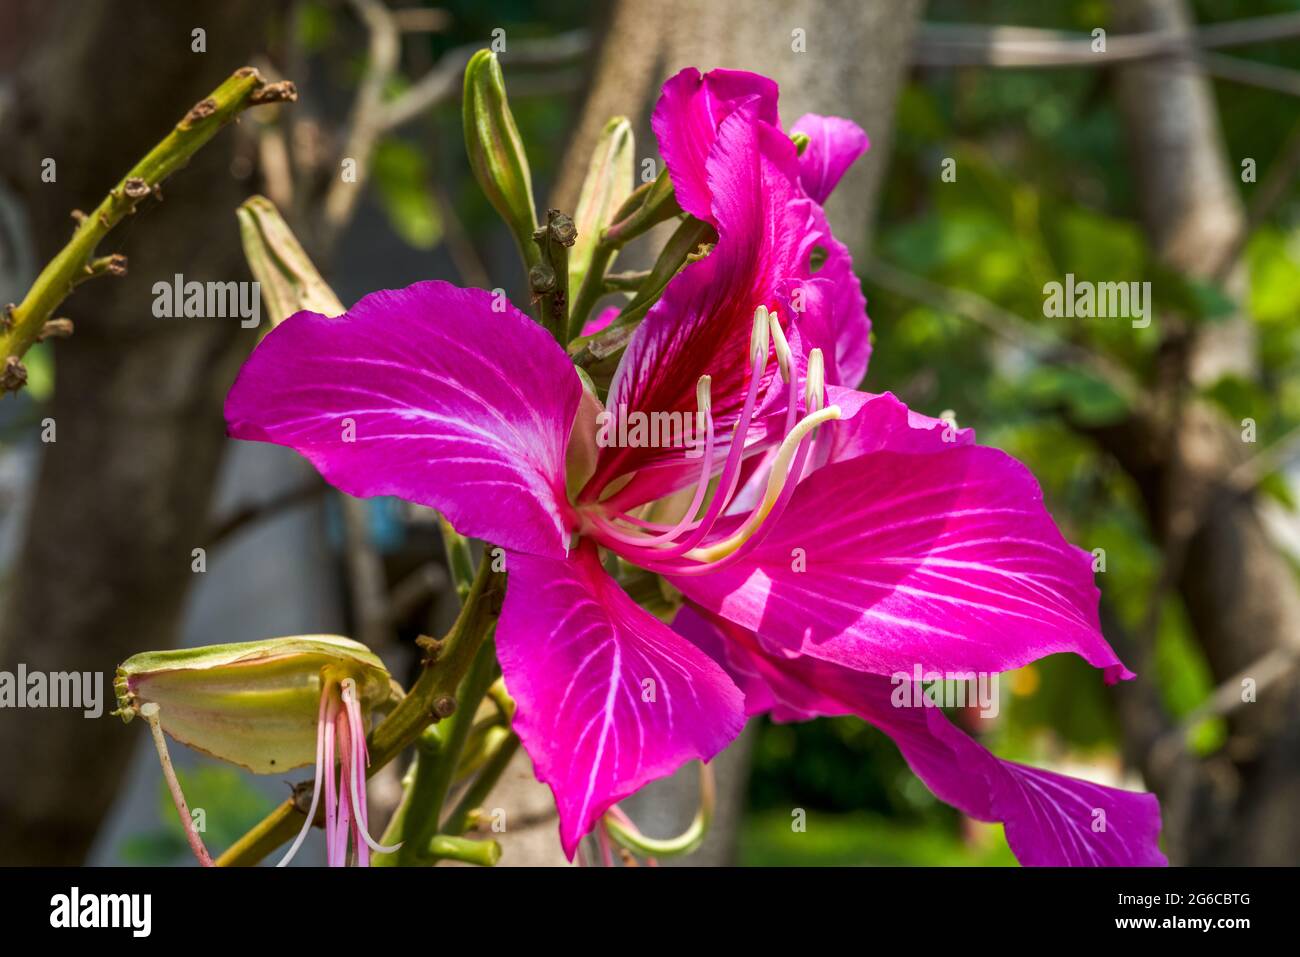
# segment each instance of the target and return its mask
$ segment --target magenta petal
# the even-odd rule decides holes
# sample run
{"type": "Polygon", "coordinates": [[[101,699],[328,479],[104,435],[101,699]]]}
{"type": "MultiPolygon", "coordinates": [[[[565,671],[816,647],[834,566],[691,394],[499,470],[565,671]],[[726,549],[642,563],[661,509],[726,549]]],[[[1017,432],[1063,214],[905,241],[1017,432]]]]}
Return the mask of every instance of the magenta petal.
{"type": "Polygon", "coordinates": [[[686,211],[707,222],[715,223],[711,191],[706,170],[706,160],[724,120],[742,103],[754,102],[759,120],[774,127],[779,127],[777,104],[778,88],[774,81],[754,73],[729,70],[714,70],[703,76],[692,67],[684,69],[666,82],[652,115],[652,128],[669,171],[678,203],[686,211]]]}
{"type": "Polygon", "coordinates": [[[592,336],[608,327],[618,315],[621,310],[616,306],[611,306],[603,309],[596,315],[585,323],[581,330],[581,336],[592,336]]]}
{"type": "Polygon", "coordinates": [[[809,143],[800,156],[800,180],[805,192],[819,204],[823,204],[851,164],[869,148],[869,141],[864,131],[850,120],[838,117],[806,114],[793,124],[792,132],[809,136],[809,143]]]}
{"type": "Polygon", "coordinates": [[[815,235],[813,250],[820,250],[823,262],[812,278],[826,286],[823,303],[806,306],[800,317],[801,322],[808,318],[818,319],[826,328],[824,332],[810,335],[810,346],[821,347],[827,360],[827,381],[848,386],[857,386],[865,376],[871,352],[871,326],[860,281],[854,272],[850,252],[832,234],[824,213],[820,208],[812,207],[812,222],[815,235]]]}
{"type": "MultiPolygon", "coordinates": [[[[775,291],[782,278],[805,275],[813,204],[798,193],[793,144],[773,127],[760,123],[752,102],[734,111],[722,124],[709,159],[709,175],[720,240],[708,257],[689,265],[674,278],[633,335],[610,386],[607,408],[654,413],[695,414],[697,380],[706,373],[712,377],[712,414],[722,456],[748,390],[750,338],[755,310],[760,305],[776,306],[775,291]]],[[[637,484],[651,482],[653,469],[664,469],[693,482],[699,469],[685,467],[681,448],[605,448],[587,493],[605,488],[614,478],[637,470],[637,484]]],[[[636,503],[635,489],[630,488],[620,496],[623,507],[636,503]]],[[[764,380],[770,384],[777,366],[773,362],[764,380]]],[[[664,483],[654,482],[654,494],[660,494],[664,483]]]]}
{"type": "MultiPolygon", "coordinates": [[[[881,438],[884,449],[826,465],[801,481],[783,515],[762,543],[741,562],[710,573],[671,577],[672,583],[704,607],[757,634],[771,647],[824,659],[853,669],[887,675],[914,669],[997,672],[1015,668],[1048,654],[1073,651],[1106,672],[1107,681],[1130,676],[1101,635],[1090,555],[1065,543],[1043,505],[1041,491],[1027,468],[996,449],[952,443],[947,451],[916,451],[945,444],[935,430],[909,427],[881,438]]],[[[904,408],[893,399],[893,414],[904,408]]]]}
{"type": "Polygon", "coordinates": [[[912,700],[910,682],[856,672],[811,657],[783,658],[764,650],[752,634],[687,605],[678,615],[673,627],[723,664],[745,694],[747,715],[770,712],[776,721],[798,721],[820,716],[854,714],[891,736],[914,771],[939,798],[978,820],[1003,823],[1007,841],[1020,863],[1031,866],[1156,866],[1168,863],[1159,849],[1160,809],[1155,796],[1112,788],[999,759],[951,723],[939,708],[894,706],[912,700]]]}
{"type": "Polygon", "coordinates": [[[975,433],[972,428],[959,428],[944,420],[922,414],[910,409],[890,392],[875,394],[836,386],[828,386],[826,402],[842,408],[841,419],[829,425],[826,460],[842,461],[879,451],[915,453],[943,453],[975,442],[975,433]]]}
{"type": "Polygon", "coordinates": [[[609,806],[693,758],[709,760],[738,734],[743,722],[741,693],[712,659],[635,604],[601,566],[594,548],[586,547],[566,562],[510,553],[507,596],[497,631],[498,653],[508,690],[519,706],[513,726],[532,759],[538,778],[552,787],[560,817],[560,835],[565,853],[572,859],[578,843],[609,806]]]}
{"type": "Polygon", "coordinates": [[[287,445],[307,457],[330,483],[355,496],[391,495],[440,510],[462,534],[485,538],[506,547],[560,557],[566,550],[565,448],[582,388],[569,360],[545,330],[488,291],[461,289],[444,282],[423,282],[398,290],[376,292],[363,298],[341,318],[304,312],[291,317],[267,335],[245,364],[226,399],[225,414],[232,437],[287,445]]]}
{"type": "Polygon", "coordinates": [[[913,769],[939,797],[979,820],[1003,822],[1007,841],[1019,861],[1026,866],[1165,866],[1167,861],[1157,845],[1161,826],[1159,803],[1155,795],[1122,790],[997,758],[950,722],[940,709],[922,708],[925,728],[911,714],[883,729],[893,737],[913,769]]]}

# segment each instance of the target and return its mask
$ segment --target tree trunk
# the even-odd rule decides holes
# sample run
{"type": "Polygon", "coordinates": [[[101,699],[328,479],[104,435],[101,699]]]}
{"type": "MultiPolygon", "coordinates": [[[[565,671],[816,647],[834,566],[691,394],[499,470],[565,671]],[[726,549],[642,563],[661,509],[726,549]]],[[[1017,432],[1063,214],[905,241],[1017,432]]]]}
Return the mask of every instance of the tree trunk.
{"type": "MultiPolygon", "coordinates": [[[[0,668],[52,671],[99,671],[105,675],[105,715],[92,721],[70,710],[14,711],[0,723],[0,861],[8,865],[80,863],[120,782],[135,737],[109,715],[114,666],[137,650],[173,646],[183,598],[192,579],[191,550],[199,546],[224,441],[221,407],[224,391],[255,335],[233,319],[154,319],[151,285],[181,272],[187,281],[247,279],[233,211],[247,191],[230,174],[233,131],[226,130],[166,186],[166,202],[147,205],[109,237],[103,250],[127,253],[131,272],[126,279],[98,279],[78,290],[59,312],[75,320],[76,334],[56,347],[58,385],[48,414],[56,421],[57,441],[45,446],[25,541],[8,581],[0,630],[0,668]]],[[[261,48],[273,6],[253,0],[208,0],[187,4],[93,4],[28,0],[17,15],[22,46],[0,156],[0,171],[27,203],[41,263],[53,255],[71,235],[73,207],[89,209],[190,107],[261,48]],[[40,182],[43,157],[57,160],[57,182],[40,182]],[[206,29],[206,52],[192,51],[192,29],[206,29]]]]}
{"type": "Polygon", "coordinates": [[[872,148],[847,174],[827,208],[835,235],[859,256],[864,252],[889,151],[895,104],[908,61],[912,35],[922,6],[919,0],[672,0],[651,4],[621,0],[614,4],[607,33],[596,64],[590,92],[554,193],[560,208],[573,209],[593,143],[608,117],[625,114],[635,125],[639,157],[651,156],[653,145],[648,117],[664,80],[684,67],[745,69],[771,76],[781,85],[781,117],[787,126],[807,111],[852,117],[868,134],[872,148]]]}

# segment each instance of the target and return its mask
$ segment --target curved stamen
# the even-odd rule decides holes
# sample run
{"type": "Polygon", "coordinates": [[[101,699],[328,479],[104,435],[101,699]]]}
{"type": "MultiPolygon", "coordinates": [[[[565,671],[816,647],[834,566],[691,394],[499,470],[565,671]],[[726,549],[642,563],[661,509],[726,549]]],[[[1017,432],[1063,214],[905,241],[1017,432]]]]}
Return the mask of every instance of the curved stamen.
{"type": "Polygon", "coordinates": [[[326,772],[324,765],[324,751],[327,708],[332,684],[328,678],[323,678],[317,730],[316,765],[312,801],[303,826],[288,850],[276,866],[285,867],[300,849],[313,825],[321,794],[323,777],[326,772]]]}
{"type": "Polygon", "coordinates": [[[337,822],[339,811],[339,803],[335,768],[336,748],[336,729],[337,707],[336,701],[331,694],[328,699],[323,758],[322,762],[325,776],[325,828],[328,866],[336,866],[337,822]]]}
{"type": "MultiPolygon", "coordinates": [[[[622,551],[636,553],[626,556],[640,564],[679,557],[698,545],[707,535],[732,499],[740,479],[745,444],[763,376],[767,367],[767,356],[770,345],[769,315],[765,306],[759,306],[755,313],[751,335],[751,347],[752,371],[746,399],[734,428],[726,460],[719,478],[716,492],[705,513],[692,532],[673,545],[661,548],[645,548],[625,542],[622,551]]],[[[597,531],[603,531],[598,524],[597,531]]]]}
{"type": "Polygon", "coordinates": [[[809,406],[815,410],[808,415],[786,436],[773,459],[763,500],[750,514],[740,528],[726,539],[706,548],[692,550],[686,556],[690,563],[680,562],[661,563],[651,559],[643,563],[647,569],[665,574],[691,575],[720,570],[734,563],[761,543],[782,513],[800,480],[811,445],[811,439],[822,422],[840,417],[841,412],[837,405],[822,410],[824,399],[824,362],[820,348],[810,352],[805,397],[809,406]]]}
{"type": "Polygon", "coordinates": [[[701,559],[702,564],[692,567],[687,575],[719,570],[735,563],[760,545],[783,512],[799,482],[818,427],[823,420],[840,418],[838,405],[823,409],[825,399],[824,360],[821,349],[812,349],[809,355],[805,391],[805,404],[810,412],[800,424],[804,437],[798,437],[795,429],[788,435],[778,452],[770,472],[764,500],[735,535],[709,549],[687,556],[701,559]],[[792,459],[788,458],[793,443],[798,443],[792,459]]]}
{"type": "Polygon", "coordinates": [[[355,820],[355,831],[370,849],[377,853],[391,853],[399,849],[401,844],[386,846],[378,843],[368,834],[367,807],[358,780],[364,780],[368,756],[365,741],[364,726],[354,679],[348,678],[342,682],[342,695],[351,728],[352,742],[351,752],[354,759],[350,781],[351,797],[355,820]]]}
{"type": "Polygon", "coordinates": [[[838,406],[831,406],[803,418],[784,439],[773,462],[762,502],[753,510],[739,529],[726,539],[706,548],[697,548],[687,553],[687,557],[700,562],[711,563],[727,556],[748,540],[772,511],[793,473],[792,467],[799,451],[806,449],[805,438],[823,422],[840,418],[841,411],[838,406]]]}
{"type": "Polygon", "coordinates": [[[736,564],[761,545],[781,517],[799,483],[798,476],[802,475],[804,465],[816,435],[807,437],[797,452],[789,472],[792,479],[786,481],[776,502],[760,525],[735,551],[711,563],[694,564],[678,571],[678,575],[693,575],[718,572],[736,564]]]}
{"type": "Polygon", "coordinates": [[[714,461],[714,427],[711,414],[711,402],[710,393],[711,377],[705,374],[697,381],[697,406],[699,419],[704,422],[706,431],[705,446],[702,458],[701,472],[692,501],[678,522],[670,526],[661,526],[664,530],[659,534],[648,536],[643,534],[623,532],[602,517],[595,519],[610,538],[635,546],[652,546],[673,540],[683,531],[696,524],[694,518],[698,513],[709,485],[714,461]]]}

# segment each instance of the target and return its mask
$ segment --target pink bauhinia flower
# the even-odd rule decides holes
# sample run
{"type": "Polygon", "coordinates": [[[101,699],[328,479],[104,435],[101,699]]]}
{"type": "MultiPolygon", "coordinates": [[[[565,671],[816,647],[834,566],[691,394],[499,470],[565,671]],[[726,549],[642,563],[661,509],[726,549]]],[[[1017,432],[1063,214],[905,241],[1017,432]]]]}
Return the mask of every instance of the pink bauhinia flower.
{"type": "MultiPolygon", "coordinates": [[[[633,601],[602,563],[602,550],[664,577],[705,614],[724,622],[743,647],[798,683],[862,678],[832,706],[867,715],[876,681],[897,671],[1002,671],[1062,650],[1078,653],[1112,679],[1131,677],[1100,634],[1089,556],[1065,543],[1045,510],[1038,486],[1025,468],[998,450],[974,446],[972,433],[910,411],[893,396],[857,392],[869,355],[869,322],[847,250],[831,236],[820,203],[867,140],[848,121],[806,116],[797,126],[810,140],[801,156],[778,124],[775,84],[751,73],[686,71],[668,81],[653,119],[681,208],[715,227],[719,240],[709,254],[680,272],[637,329],[608,388],[607,407],[650,416],[689,416],[703,424],[702,449],[598,444],[601,405],[548,332],[490,293],[432,281],[366,296],[339,319],[299,312],[271,332],[246,363],[225,404],[230,435],[295,447],[341,490],[357,496],[392,495],[439,509],[462,533],[505,547],[510,581],[496,636],[503,676],[519,706],[514,727],[556,799],[566,854],[615,802],[693,758],[710,759],[738,733],[763,687],[735,679],[689,628],[681,635],[633,601]]],[[[1117,861],[1128,843],[1149,843],[1159,814],[1148,801],[1139,826],[1118,825],[1117,861]]],[[[939,795],[978,816],[996,809],[936,786],[939,795]]],[[[799,714],[829,713],[826,702],[799,714]]],[[[987,774],[970,787],[993,788],[987,774]]]]}

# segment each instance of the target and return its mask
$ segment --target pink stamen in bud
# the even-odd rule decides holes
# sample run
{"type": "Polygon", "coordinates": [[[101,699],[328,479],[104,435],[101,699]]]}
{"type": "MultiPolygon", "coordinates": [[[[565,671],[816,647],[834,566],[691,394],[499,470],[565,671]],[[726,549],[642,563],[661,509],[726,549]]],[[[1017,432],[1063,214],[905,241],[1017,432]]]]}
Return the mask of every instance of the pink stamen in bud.
{"type": "Polygon", "coordinates": [[[382,845],[372,839],[368,831],[368,819],[365,788],[366,770],[369,762],[365,736],[364,724],[354,682],[347,678],[343,684],[343,698],[352,730],[351,752],[354,759],[350,790],[356,822],[356,835],[362,839],[357,852],[368,860],[368,849],[378,853],[392,853],[400,848],[400,844],[391,846],[382,845]]]}
{"type": "Polygon", "coordinates": [[[368,866],[371,852],[393,852],[401,846],[388,847],[377,843],[369,835],[365,785],[368,754],[365,739],[365,725],[354,678],[345,678],[339,683],[329,677],[323,677],[317,736],[316,771],[311,805],[302,828],[289,849],[276,866],[285,866],[299,851],[314,822],[323,786],[325,801],[326,858],[329,866],[344,866],[348,861],[350,842],[353,859],[358,866],[368,866]],[[337,750],[338,770],[334,769],[337,750]]]}
{"type": "Polygon", "coordinates": [[[799,419],[799,388],[789,347],[776,315],[761,307],[756,312],[751,344],[751,358],[755,361],[749,394],[733,436],[717,491],[701,521],[689,522],[700,506],[711,472],[711,453],[689,510],[675,526],[655,526],[628,516],[616,516],[644,529],[664,528],[658,535],[617,529],[610,517],[602,516],[592,521],[597,537],[606,543],[617,542],[622,554],[648,570],[663,574],[692,575],[715,571],[734,563],[759,545],[782,514],[801,478],[819,425],[840,417],[838,406],[825,407],[824,357],[820,349],[812,349],[808,356],[803,395],[804,417],[799,419]],[[733,498],[741,470],[744,440],[772,341],[788,388],[785,436],[770,464],[764,496],[732,534],[707,546],[700,545],[733,498]]]}
{"type": "MultiPolygon", "coordinates": [[[[705,374],[697,381],[697,419],[703,421],[706,432],[705,444],[702,456],[701,473],[691,502],[679,521],[671,526],[660,526],[666,530],[658,534],[648,537],[643,534],[624,532],[609,522],[602,520],[602,530],[612,539],[636,546],[653,546],[672,541],[686,529],[697,526],[694,517],[698,512],[708,488],[714,461],[714,425],[711,413],[711,399],[710,395],[711,377],[705,374]]],[[[650,523],[636,522],[644,527],[651,527],[650,523]]]]}
{"type": "Polygon", "coordinates": [[[299,851],[314,822],[321,795],[323,774],[323,770],[326,766],[325,759],[325,746],[329,699],[328,688],[323,688],[321,697],[318,720],[315,774],[312,799],[304,824],[289,849],[276,866],[281,867],[286,866],[299,851]]]}

